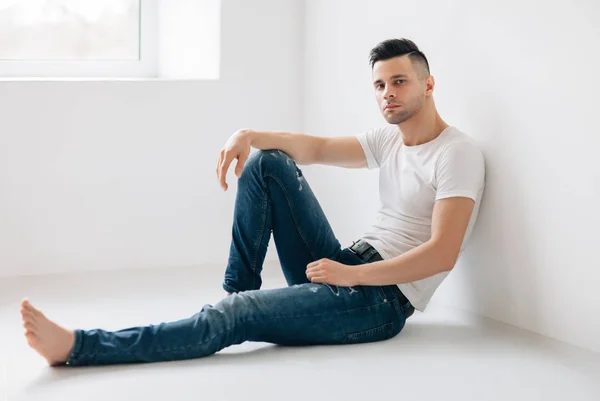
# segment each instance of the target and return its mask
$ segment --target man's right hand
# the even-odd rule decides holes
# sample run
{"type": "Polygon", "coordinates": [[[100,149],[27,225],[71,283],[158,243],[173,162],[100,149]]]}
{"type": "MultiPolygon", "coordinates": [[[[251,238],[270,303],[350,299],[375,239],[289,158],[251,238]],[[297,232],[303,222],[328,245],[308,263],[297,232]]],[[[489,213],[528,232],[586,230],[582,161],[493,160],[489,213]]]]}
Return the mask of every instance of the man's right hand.
{"type": "Polygon", "coordinates": [[[235,159],[237,159],[235,174],[238,179],[242,173],[244,165],[249,156],[251,148],[251,140],[250,136],[251,130],[244,129],[238,131],[231,136],[220,153],[216,168],[217,179],[219,180],[220,184],[225,192],[228,188],[226,181],[227,172],[231,163],[235,159]]]}

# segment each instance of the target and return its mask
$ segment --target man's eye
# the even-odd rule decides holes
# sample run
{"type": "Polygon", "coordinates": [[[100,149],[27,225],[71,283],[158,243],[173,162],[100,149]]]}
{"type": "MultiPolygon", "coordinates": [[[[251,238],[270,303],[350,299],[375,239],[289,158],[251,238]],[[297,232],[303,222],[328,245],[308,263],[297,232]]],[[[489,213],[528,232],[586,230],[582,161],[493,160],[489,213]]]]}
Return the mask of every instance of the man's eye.
{"type": "Polygon", "coordinates": [[[395,82],[399,83],[403,83],[406,81],[404,80],[398,80],[395,82]]]}

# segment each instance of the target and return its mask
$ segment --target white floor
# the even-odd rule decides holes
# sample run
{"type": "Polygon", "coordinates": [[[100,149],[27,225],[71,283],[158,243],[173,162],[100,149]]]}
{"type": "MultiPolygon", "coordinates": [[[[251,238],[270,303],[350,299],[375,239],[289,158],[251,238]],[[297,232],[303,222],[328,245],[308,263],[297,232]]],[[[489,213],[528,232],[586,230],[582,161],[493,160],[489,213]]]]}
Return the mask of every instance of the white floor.
{"type": "MultiPolygon", "coordinates": [[[[191,361],[85,368],[51,368],[34,352],[27,347],[20,322],[18,301],[26,296],[49,317],[68,327],[116,329],[177,319],[191,315],[208,303],[213,304],[222,298],[221,272],[206,273],[194,268],[164,271],[118,272],[0,279],[0,401],[36,400],[262,400],[463,400],[491,401],[496,400],[600,400],[600,355],[487,319],[483,319],[433,303],[425,314],[415,313],[399,336],[386,342],[352,346],[289,348],[260,343],[248,343],[232,347],[210,357],[191,361]]],[[[285,285],[281,274],[269,265],[264,288],[285,285]]]]}

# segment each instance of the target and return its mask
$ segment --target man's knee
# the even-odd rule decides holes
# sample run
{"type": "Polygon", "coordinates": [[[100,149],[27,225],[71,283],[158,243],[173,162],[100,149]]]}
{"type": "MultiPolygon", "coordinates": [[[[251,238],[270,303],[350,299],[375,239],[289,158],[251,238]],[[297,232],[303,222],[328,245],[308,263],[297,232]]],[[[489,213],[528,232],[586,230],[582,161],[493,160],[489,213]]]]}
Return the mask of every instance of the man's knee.
{"type": "Polygon", "coordinates": [[[295,167],[295,164],[292,158],[286,153],[280,150],[275,149],[273,150],[260,150],[252,153],[246,163],[244,168],[251,170],[257,169],[262,171],[271,170],[274,168],[289,166],[287,167],[295,167]]]}

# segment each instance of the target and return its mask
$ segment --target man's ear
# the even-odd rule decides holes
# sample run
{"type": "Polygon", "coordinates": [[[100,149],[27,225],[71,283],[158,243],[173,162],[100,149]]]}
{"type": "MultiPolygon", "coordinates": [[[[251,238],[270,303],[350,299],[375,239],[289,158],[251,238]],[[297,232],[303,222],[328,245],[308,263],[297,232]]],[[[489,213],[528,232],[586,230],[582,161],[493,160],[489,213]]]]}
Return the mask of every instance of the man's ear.
{"type": "Polygon", "coordinates": [[[433,76],[431,75],[426,78],[426,96],[431,96],[433,93],[435,85],[435,80],[433,76]]]}

